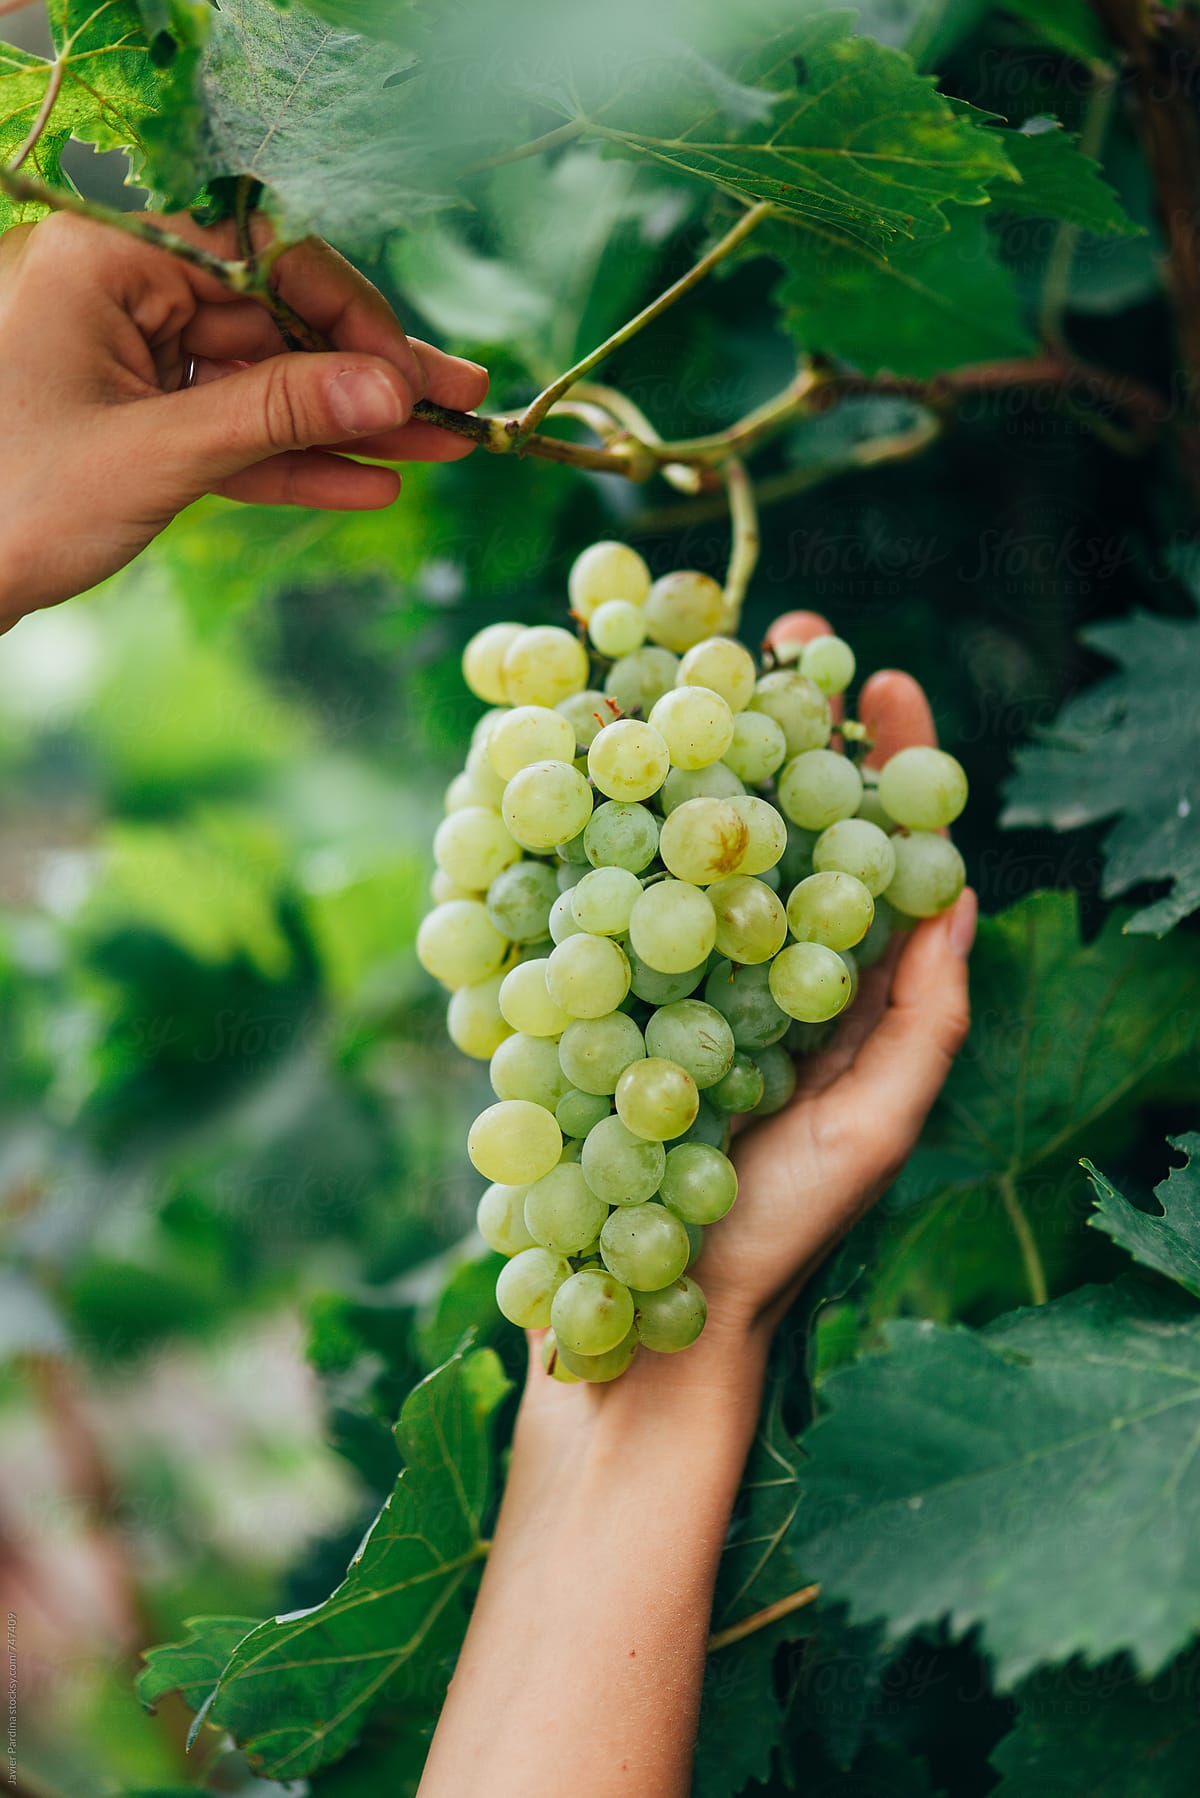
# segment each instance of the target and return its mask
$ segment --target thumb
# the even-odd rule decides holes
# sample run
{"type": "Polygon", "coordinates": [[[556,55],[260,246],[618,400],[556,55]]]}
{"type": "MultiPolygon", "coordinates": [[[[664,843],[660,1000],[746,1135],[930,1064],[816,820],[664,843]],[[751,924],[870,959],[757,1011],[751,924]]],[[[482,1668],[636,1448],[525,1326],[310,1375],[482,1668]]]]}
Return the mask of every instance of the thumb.
{"type": "Polygon", "coordinates": [[[160,468],[179,489],[178,500],[193,498],[262,461],[282,453],[367,438],[406,423],[417,397],[402,372],[384,359],[335,353],[288,353],[274,356],[217,380],[128,410],[137,415],[149,466],[160,468]]]}

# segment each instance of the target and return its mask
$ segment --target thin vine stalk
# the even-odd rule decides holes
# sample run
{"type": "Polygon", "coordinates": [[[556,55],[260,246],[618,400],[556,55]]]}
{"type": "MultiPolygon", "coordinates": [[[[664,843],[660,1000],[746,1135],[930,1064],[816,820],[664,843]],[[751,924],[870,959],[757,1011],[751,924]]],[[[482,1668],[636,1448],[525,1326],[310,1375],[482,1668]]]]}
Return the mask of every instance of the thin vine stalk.
{"type": "Polygon", "coordinates": [[[732,533],[731,552],[724,592],[726,617],[723,626],[732,634],[737,632],[743,603],[758,560],[761,540],[754,488],[743,462],[738,457],[731,457],[724,466],[732,533]]]}
{"type": "Polygon", "coordinates": [[[811,1584],[773,1602],[736,1623],[710,1635],[707,1646],[708,1653],[715,1653],[744,1639],[750,1635],[811,1604],[819,1597],[820,1585],[811,1584]]]}
{"type": "Polygon", "coordinates": [[[46,91],[34,121],[27,136],[8,164],[10,172],[16,172],[33,152],[44,133],[62,88],[64,77],[64,65],[61,59],[55,59],[51,65],[46,91]]]}

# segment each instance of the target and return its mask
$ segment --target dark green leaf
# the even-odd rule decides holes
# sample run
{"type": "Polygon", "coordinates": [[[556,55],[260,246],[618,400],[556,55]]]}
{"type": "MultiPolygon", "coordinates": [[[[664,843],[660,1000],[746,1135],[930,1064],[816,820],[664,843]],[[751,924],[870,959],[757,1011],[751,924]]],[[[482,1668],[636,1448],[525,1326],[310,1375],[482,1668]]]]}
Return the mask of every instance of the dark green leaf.
{"type": "Polygon", "coordinates": [[[1081,642],[1116,663],[1120,670],[1066,703],[1055,722],[1017,754],[1001,823],[1009,827],[1048,825],[1062,832],[1117,815],[1120,820],[1105,838],[1104,894],[1111,898],[1146,882],[1169,881],[1171,892],[1133,914],[1126,929],[1161,936],[1200,905],[1200,716],[1194,699],[1200,671],[1200,622],[1139,612],[1128,618],[1091,626],[1080,634],[1081,642]]]}
{"type": "Polygon", "coordinates": [[[992,193],[997,210],[1016,215],[1059,219],[1099,236],[1141,234],[1142,228],[1126,214],[1115,192],[1102,177],[1098,163],[1077,148],[1078,140],[1054,119],[1043,115],[1027,120],[1019,130],[1003,132],[1003,142],[1008,155],[1021,177],[1021,183],[1001,182],[992,193]]]}
{"type": "Polygon", "coordinates": [[[1169,1277],[1200,1298],[1200,1159],[1200,1136],[1194,1133],[1171,1139],[1169,1144],[1189,1158],[1182,1169],[1174,1168],[1154,1190],[1162,1208],[1161,1215],[1150,1214],[1132,1205],[1090,1162],[1083,1162],[1097,1194],[1097,1209],[1090,1221],[1126,1249],[1137,1261],[1169,1277]]]}
{"type": "Polygon", "coordinates": [[[1085,1288],[1049,1305],[1006,1317],[980,1334],[903,1322],[889,1327],[890,1351],[832,1375],[822,1388],[831,1410],[807,1433],[803,1497],[792,1545],[828,1597],[847,1601],[856,1620],[880,1619],[894,1642],[923,1626],[945,1622],[954,1637],[978,1627],[1004,1689],[1044,1661],[1105,1657],[1125,1648],[1148,1673],[1164,1667],[1200,1622],[1200,1495],[1193,1468],[1200,1437],[1200,1312],[1188,1301],[1124,1282],[1109,1288],[1085,1288]]]}
{"type": "Polygon", "coordinates": [[[495,1354],[485,1350],[451,1360],[419,1385],[406,1401],[396,1432],[405,1468],[338,1589],[321,1606],[266,1622],[240,1645],[222,1675],[207,1719],[233,1733],[257,1771],[292,1780],[337,1760],[357,1740],[375,1702],[410,1663],[451,1649],[464,1624],[456,1601],[485,1554],[480,1528],[492,1481],[487,1422],[508,1386],[495,1354]]]}
{"type": "Polygon", "coordinates": [[[1085,63],[1103,62],[1112,58],[1112,47],[1094,10],[1083,0],[1003,0],[1001,11],[1015,16],[1028,26],[1036,37],[1085,63]]]}
{"type": "Polygon", "coordinates": [[[1107,1798],[1194,1798],[1200,1753],[1200,1713],[1195,1700],[1196,1660],[1192,1655],[1149,1684],[1137,1681],[1122,1662],[1091,1670],[1075,1664],[1060,1672],[1041,1671],[1019,1692],[1016,1725],[993,1752],[992,1762],[1001,1779],[994,1798],[1107,1798]]]}
{"type": "Polygon", "coordinates": [[[200,1711],[215,1688],[225,1665],[239,1643],[259,1626],[259,1620],[254,1618],[215,1616],[190,1618],[184,1624],[188,1634],[183,1642],[155,1646],[145,1652],[145,1666],[136,1677],[136,1691],[143,1704],[150,1708],[163,1696],[177,1692],[192,1711],[200,1711]]]}

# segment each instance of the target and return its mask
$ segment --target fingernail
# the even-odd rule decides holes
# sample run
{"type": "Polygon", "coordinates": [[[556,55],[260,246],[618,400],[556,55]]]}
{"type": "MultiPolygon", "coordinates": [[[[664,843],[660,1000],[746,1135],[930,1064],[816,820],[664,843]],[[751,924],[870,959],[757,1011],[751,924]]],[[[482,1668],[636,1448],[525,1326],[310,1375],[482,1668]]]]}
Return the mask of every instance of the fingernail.
{"type": "Polygon", "coordinates": [[[949,939],[951,949],[963,959],[970,953],[976,934],[978,907],[976,895],[972,889],[966,887],[957,901],[950,918],[949,939]]]}
{"type": "Polygon", "coordinates": [[[334,378],[329,387],[329,401],[335,420],[348,436],[369,434],[396,427],[408,417],[408,408],[389,377],[379,369],[357,369],[344,372],[334,378]]]}

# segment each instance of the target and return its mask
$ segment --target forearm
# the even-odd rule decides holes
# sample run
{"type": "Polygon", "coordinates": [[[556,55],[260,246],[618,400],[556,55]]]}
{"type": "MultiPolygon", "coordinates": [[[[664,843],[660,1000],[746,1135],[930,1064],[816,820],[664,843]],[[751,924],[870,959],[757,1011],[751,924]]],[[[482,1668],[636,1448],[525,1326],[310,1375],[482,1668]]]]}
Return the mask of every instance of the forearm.
{"type": "Polygon", "coordinates": [[[684,1357],[643,1357],[628,1374],[607,1388],[543,1387],[525,1394],[505,1496],[481,1591],[421,1784],[421,1798],[520,1798],[560,1789],[567,1775],[574,1798],[683,1798],[688,1791],[714,1580],[726,1529],[757,1418],[766,1350],[759,1341],[725,1343],[714,1335],[684,1357]]]}

